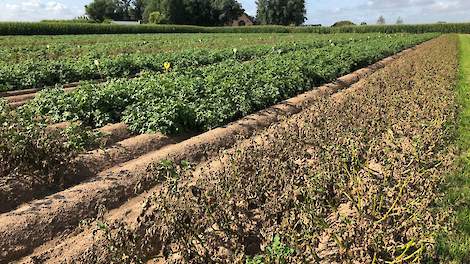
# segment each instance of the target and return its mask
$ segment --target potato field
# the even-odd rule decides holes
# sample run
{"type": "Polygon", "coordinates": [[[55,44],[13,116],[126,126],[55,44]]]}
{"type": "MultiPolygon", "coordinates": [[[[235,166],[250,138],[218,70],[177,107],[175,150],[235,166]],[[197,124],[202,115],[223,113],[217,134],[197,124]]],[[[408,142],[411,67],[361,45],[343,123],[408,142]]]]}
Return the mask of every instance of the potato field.
{"type": "MultiPolygon", "coordinates": [[[[357,33],[295,31],[262,33],[188,33],[198,28],[185,28],[184,33],[160,34],[117,34],[0,36],[0,263],[395,263],[468,263],[470,259],[469,204],[468,170],[469,78],[470,38],[465,35],[439,33],[424,26],[418,27],[390,27],[391,34],[379,29],[357,33]]],[[[93,30],[95,25],[79,25],[75,30],[93,30]]],[[[23,24],[2,24],[6,31],[23,24]]],[[[463,29],[468,25],[451,24],[445,27],[463,29]]]]}

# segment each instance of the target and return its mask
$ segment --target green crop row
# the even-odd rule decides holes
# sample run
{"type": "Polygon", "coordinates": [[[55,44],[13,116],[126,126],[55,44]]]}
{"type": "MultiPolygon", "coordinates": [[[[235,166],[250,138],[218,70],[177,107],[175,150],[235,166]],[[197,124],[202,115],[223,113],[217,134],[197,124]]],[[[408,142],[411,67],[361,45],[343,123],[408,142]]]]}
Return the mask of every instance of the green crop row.
{"type": "Polygon", "coordinates": [[[470,33],[470,23],[448,24],[399,25],[369,26],[358,26],[334,28],[330,27],[311,27],[261,26],[239,27],[205,27],[181,25],[140,25],[128,26],[111,24],[71,23],[35,23],[13,22],[4,22],[0,24],[0,35],[60,35],[93,34],[125,34],[148,33],[289,33],[293,32],[316,33],[369,33],[373,32],[388,33],[421,33],[430,32],[453,33],[470,33]]]}
{"type": "Polygon", "coordinates": [[[119,34],[152,33],[199,33],[203,32],[201,27],[176,25],[141,25],[131,26],[111,24],[62,23],[53,23],[43,22],[39,23],[11,22],[0,23],[0,35],[65,35],[88,34],[119,34]]]}
{"type": "Polygon", "coordinates": [[[79,58],[83,56],[90,56],[98,58],[106,56],[115,56],[119,54],[136,53],[174,52],[186,49],[205,48],[209,49],[232,48],[239,48],[244,46],[265,45],[273,45],[291,42],[295,42],[310,41],[315,38],[325,38],[328,36],[322,35],[313,35],[309,33],[303,34],[298,34],[180,34],[158,34],[84,35],[42,36],[16,36],[0,37],[0,55],[3,59],[2,61],[11,64],[20,63],[25,60],[41,58],[41,60],[61,60],[65,58],[79,58]]]}
{"type": "MultiPolygon", "coordinates": [[[[275,52],[281,52],[299,49],[322,47],[331,44],[333,40],[326,37],[309,39],[296,43],[290,43],[274,45],[256,45],[237,49],[227,48],[218,50],[200,49],[188,49],[171,53],[144,54],[140,53],[122,54],[112,57],[97,57],[91,54],[77,58],[67,58],[60,60],[44,60],[30,59],[18,64],[11,64],[6,61],[0,64],[0,91],[40,87],[62,83],[67,83],[76,81],[100,79],[111,77],[121,77],[132,76],[143,71],[155,71],[160,72],[170,70],[165,68],[164,64],[174,69],[217,63],[225,60],[232,59],[243,61],[249,60],[275,52]]],[[[370,36],[348,34],[334,37],[334,43],[346,43],[352,41],[359,41],[374,38],[380,38],[386,36],[374,34],[370,36]]]]}
{"type": "Polygon", "coordinates": [[[191,68],[184,72],[171,72],[167,74],[146,74],[139,78],[130,80],[124,79],[114,80],[102,85],[85,85],[71,93],[66,93],[58,89],[45,91],[23,108],[39,115],[49,116],[53,121],[80,120],[92,126],[101,126],[111,122],[125,121],[133,131],[141,133],[159,131],[166,133],[175,133],[186,130],[205,130],[218,126],[295,95],[369,64],[403,49],[432,38],[434,34],[425,35],[389,35],[363,41],[351,41],[337,46],[333,41],[329,46],[297,50],[283,54],[276,53],[247,62],[243,62],[231,59],[221,63],[201,68],[191,68]]]}

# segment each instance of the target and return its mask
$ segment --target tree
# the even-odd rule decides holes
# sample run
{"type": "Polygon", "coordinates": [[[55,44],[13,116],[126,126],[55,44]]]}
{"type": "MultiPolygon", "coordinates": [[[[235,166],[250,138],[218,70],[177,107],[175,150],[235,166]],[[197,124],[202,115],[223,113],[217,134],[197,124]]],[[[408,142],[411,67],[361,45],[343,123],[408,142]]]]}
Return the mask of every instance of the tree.
{"type": "Polygon", "coordinates": [[[401,25],[405,23],[404,22],[402,18],[400,17],[398,17],[396,23],[397,25],[401,25]]]}
{"type": "Polygon", "coordinates": [[[149,23],[154,24],[160,24],[166,20],[164,19],[166,19],[164,15],[157,11],[153,12],[149,15],[149,23]]]}
{"type": "Polygon", "coordinates": [[[146,2],[150,0],[93,0],[93,2],[85,6],[86,13],[89,18],[97,21],[102,22],[106,19],[121,20],[142,20],[146,3],[146,2]]]}
{"type": "Polygon", "coordinates": [[[209,26],[221,26],[241,16],[244,11],[239,3],[235,0],[184,0],[185,12],[184,17],[186,18],[184,23],[189,24],[209,26]]]}
{"type": "Polygon", "coordinates": [[[161,4],[162,0],[148,0],[145,2],[144,11],[142,17],[145,22],[147,22],[149,21],[149,17],[151,13],[156,12],[164,13],[162,7],[161,9],[162,2],[161,4]]]}
{"type": "Polygon", "coordinates": [[[151,13],[157,11],[166,17],[166,22],[172,24],[184,24],[210,26],[220,26],[239,17],[244,11],[239,3],[235,0],[148,0],[144,13],[144,21],[148,21],[151,13]]]}
{"type": "Polygon", "coordinates": [[[205,26],[209,26],[215,24],[214,18],[212,14],[211,0],[183,0],[185,13],[184,14],[185,18],[183,24],[200,25],[205,26]]]}
{"type": "Polygon", "coordinates": [[[136,21],[143,20],[143,16],[145,8],[146,2],[145,0],[133,0],[132,5],[132,7],[130,13],[131,19],[136,20],[136,21]]]}
{"type": "Polygon", "coordinates": [[[85,10],[87,15],[92,19],[97,21],[102,22],[106,19],[121,20],[132,20],[130,19],[140,20],[142,16],[143,10],[144,0],[94,0],[93,2],[85,6],[85,10]]]}
{"type": "Polygon", "coordinates": [[[242,7],[240,3],[235,0],[214,0],[212,3],[212,8],[214,11],[214,17],[217,21],[218,26],[219,25],[223,25],[234,20],[238,18],[244,13],[244,9],[242,7]]]}
{"type": "Polygon", "coordinates": [[[171,24],[184,24],[185,18],[184,19],[185,11],[185,7],[182,0],[147,0],[146,2],[145,9],[143,15],[143,20],[147,22],[149,21],[149,17],[151,13],[157,11],[161,13],[161,14],[165,16],[167,22],[171,24]]]}
{"type": "Polygon", "coordinates": [[[109,19],[115,19],[116,17],[116,8],[117,10],[116,2],[113,0],[94,0],[93,2],[88,5],[85,6],[85,11],[89,18],[96,21],[101,22],[108,18],[109,19]]]}
{"type": "Polygon", "coordinates": [[[305,14],[306,16],[305,0],[259,0],[256,2],[257,6],[257,21],[261,24],[295,25],[299,25],[304,23],[306,19],[305,14]]]}
{"type": "Polygon", "coordinates": [[[386,21],[384,17],[382,16],[380,16],[377,22],[378,25],[382,25],[386,24],[386,21]]]}
{"type": "Polygon", "coordinates": [[[256,2],[257,8],[257,13],[256,18],[259,24],[268,24],[270,19],[269,20],[269,15],[268,15],[270,7],[269,4],[269,0],[259,0],[256,2]]]}
{"type": "Polygon", "coordinates": [[[130,20],[131,8],[131,0],[115,0],[116,2],[116,11],[115,9],[116,16],[118,20],[130,20]]]}

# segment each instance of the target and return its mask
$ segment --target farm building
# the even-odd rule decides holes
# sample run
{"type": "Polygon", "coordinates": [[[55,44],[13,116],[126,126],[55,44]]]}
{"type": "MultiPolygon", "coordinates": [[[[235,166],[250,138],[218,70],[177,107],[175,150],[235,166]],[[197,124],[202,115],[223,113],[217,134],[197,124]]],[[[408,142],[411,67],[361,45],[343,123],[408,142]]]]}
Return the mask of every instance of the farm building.
{"type": "Polygon", "coordinates": [[[138,25],[142,24],[141,21],[111,21],[111,24],[124,25],[138,25]]]}
{"type": "Polygon", "coordinates": [[[252,17],[245,13],[243,13],[238,19],[234,20],[233,21],[228,23],[229,26],[250,26],[254,25],[254,20],[252,17]]]}

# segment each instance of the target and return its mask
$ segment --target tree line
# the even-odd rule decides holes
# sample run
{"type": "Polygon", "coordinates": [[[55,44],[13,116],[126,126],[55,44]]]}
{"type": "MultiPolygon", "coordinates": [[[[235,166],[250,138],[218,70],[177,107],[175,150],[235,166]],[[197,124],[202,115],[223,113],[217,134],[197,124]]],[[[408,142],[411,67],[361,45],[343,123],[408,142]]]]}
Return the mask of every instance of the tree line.
{"type": "MultiPolygon", "coordinates": [[[[222,26],[238,18],[245,12],[240,3],[236,0],[94,0],[91,3],[85,6],[86,13],[89,18],[96,21],[102,22],[107,19],[122,21],[141,21],[162,24],[179,24],[209,26],[222,26]]],[[[305,0],[258,0],[257,5],[258,9],[255,21],[259,24],[292,25],[298,25],[303,24],[306,19],[306,15],[305,0]]]]}

